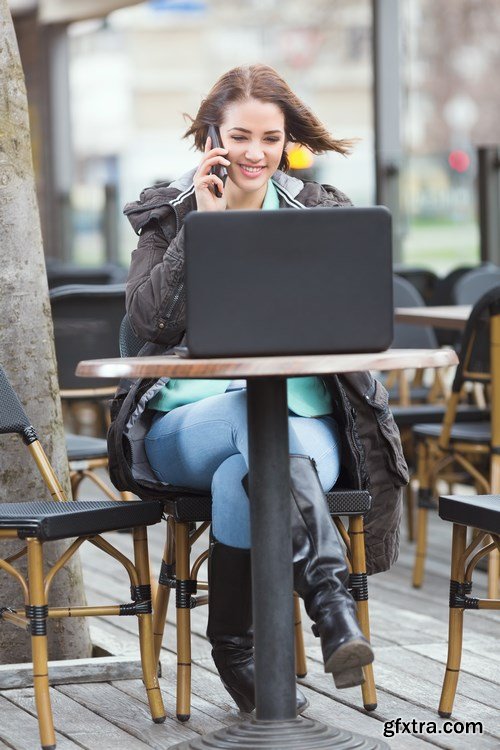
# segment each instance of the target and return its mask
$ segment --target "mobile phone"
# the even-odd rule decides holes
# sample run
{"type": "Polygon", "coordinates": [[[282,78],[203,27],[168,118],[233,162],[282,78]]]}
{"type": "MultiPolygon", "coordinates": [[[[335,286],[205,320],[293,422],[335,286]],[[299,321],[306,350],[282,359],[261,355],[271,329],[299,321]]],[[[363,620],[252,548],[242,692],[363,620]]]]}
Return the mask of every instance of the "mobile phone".
{"type": "MultiPolygon", "coordinates": [[[[208,129],[207,136],[211,138],[211,148],[224,148],[221,139],[219,129],[217,126],[209,125],[208,129]]],[[[210,174],[214,174],[220,178],[225,186],[225,184],[228,175],[226,167],[221,164],[217,164],[210,169],[210,174]]],[[[213,190],[216,197],[221,198],[222,194],[218,186],[219,185],[213,185],[213,190]]]]}

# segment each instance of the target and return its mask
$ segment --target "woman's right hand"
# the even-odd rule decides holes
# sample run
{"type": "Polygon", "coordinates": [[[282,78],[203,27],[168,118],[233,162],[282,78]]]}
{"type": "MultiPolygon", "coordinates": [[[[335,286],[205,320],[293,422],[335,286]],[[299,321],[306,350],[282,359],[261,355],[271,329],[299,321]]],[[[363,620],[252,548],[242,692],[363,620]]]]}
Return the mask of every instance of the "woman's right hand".
{"type": "Polygon", "coordinates": [[[224,191],[224,185],[222,180],[214,174],[209,173],[211,168],[215,165],[220,164],[227,167],[230,163],[225,156],[229,150],[222,148],[211,148],[211,138],[207,137],[203,157],[194,176],[193,180],[198,211],[218,211],[226,209],[227,203],[224,191]],[[217,198],[213,190],[213,185],[217,185],[222,196],[221,198],[217,198]]]}

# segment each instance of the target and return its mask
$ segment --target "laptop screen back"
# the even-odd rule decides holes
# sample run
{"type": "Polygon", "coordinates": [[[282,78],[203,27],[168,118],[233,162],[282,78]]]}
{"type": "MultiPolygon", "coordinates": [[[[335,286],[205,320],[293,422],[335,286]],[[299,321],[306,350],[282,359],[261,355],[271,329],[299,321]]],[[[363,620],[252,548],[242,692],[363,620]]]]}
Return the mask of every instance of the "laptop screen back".
{"type": "Polygon", "coordinates": [[[335,353],[373,352],[385,350],[390,346],[393,334],[391,220],[389,212],[384,207],[364,208],[346,208],[263,211],[192,212],[186,219],[185,232],[187,307],[187,343],[191,357],[253,356],[335,353]]]}

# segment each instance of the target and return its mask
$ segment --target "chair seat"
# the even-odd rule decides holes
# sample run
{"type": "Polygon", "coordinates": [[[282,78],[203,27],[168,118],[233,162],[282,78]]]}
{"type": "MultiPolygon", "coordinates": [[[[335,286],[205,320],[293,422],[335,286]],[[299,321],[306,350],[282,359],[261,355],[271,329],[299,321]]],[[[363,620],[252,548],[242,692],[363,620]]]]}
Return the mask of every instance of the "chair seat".
{"type": "MultiPolygon", "coordinates": [[[[455,424],[452,428],[449,441],[454,442],[454,441],[489,444],[491,440],[491,431],[490,422],[478,422],[455,424]]],[[[442,424],[418,424],[413,427],[413,435],[418,438],[421,437],[432,437],[437,438],[441,435],[442,424]]]]}
{"type": "Polygon", "coordinates": [[[496,534],[500,534],[500,495],[472,495],[468,496],[454,495],[442,496],[439,499],[439,516],[444,520],[463,525],[472,526],[481,530],[496,534]]]}
{"type": "MultiPolygon", "coordinates": [[[[404,427],[411,426],[421,423],[441,424],[445,414],[446,406],[433,404],[409,405],[407,406],[391,406],[391,411],[399,428],[404,427]]],[[[456,422],[473,422],[490,419],[490,411],[474,406],[462,405],[457,408],[456,422]]]]}
{"type": "Polygon", "coordinates": [[[333,515],[358,515],[367,513],[370,509],[372,504],[372,499],[369,491],[357,490],[348,490],[335,488],[325,494],[330,514],[333,515]]]}
{"type": "Polygon", "coordinates": [[[132,502],[108,501],[70,501],[66,502],[48,501],[35,501],[18,503],[1,503],[0,508],[0,529],[17,529],[19,538],[34,537],[44,541],[97,534],[112,530],[155,524],[161,520],[163,513],[163,504],[159,501],[136,501],[132,502]]]}
{"type": "MultiPolygon", "coordinates": [[[[212,499],[210,494],[196,494],[186,491],[173,493],[171,497],[166,497],[162,502],[166,513],[174,518],[178,522],[202,522],[211,520],[212,510],[212,499]]],[[[336,489],[326,493],[326,498],[331,515],[357,515],[367,513],[371,507],[372,501],[369,491],[336,489]]]]}
{"type": "Polygon", "coordinates": [[[208,493],[203,494],[191,492],[187,489],[181,492],[176,492],[170,496],[166,496],[162,501],[165,513],[173,517],[176,522],[200,522],[211,521],[212,513],[212,496],[208,493]]]}
{"type": "Polygon", "coordinates": [[[68,433],[65,435],[66,443],[66,448],[69,461],[89,460],[94,459],[107,458],[107,443],[105,439],[68,433]]]}

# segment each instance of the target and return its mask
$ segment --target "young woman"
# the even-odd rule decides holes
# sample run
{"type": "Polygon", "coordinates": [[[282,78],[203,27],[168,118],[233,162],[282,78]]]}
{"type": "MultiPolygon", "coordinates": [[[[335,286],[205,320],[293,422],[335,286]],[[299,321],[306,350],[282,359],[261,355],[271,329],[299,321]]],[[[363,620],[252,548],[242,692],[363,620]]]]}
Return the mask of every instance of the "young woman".
{"type": "MultiPolygon", "coordinates": [[[[349,206],[348,198],[331,186],[301,181],[287,175],[287,144],[300,142],[316,154],[332,151],[348,153],[351,143],[335,140],[274,70],[261,64],[232,69],[218,80],[202,104],[185,136],[193,136],[196,147],[203,152],[198,167],[170,184],[144,190],[140,200],[124,209],[141,240],[133,254],[127,289],[127,309],[134,331],[142,338],[169,346],[180,344],[185,332],[185,306],[183,273],[184,219],[189,211],[222,211],[234,209],[289,209],[320,206],[349,206]],[[219,127],[222,146],[216,148],[207,135],[210,124],[219,127]],[[210,171],[219,164],[227,169],[226,181],[210,171]]],[[[213,647],[212,654],[224,685],[242,711],[254,709],[254,678],[251,599],[249,505],[243,482],[248,470],[245,382],[170,380],[148,403],[152,421],[144,442],[149,465],[160,482],[212,491],[213,503],[212,541],[209,562],[210,607],[207,634],[213,647]]],[[[320,637],[326,672],[332,673],[338,689],[362,684],[362,667],[373,660],[373,654],[357,623],[354,602],[346,587],[348,574],[338,534],[328,514],[324,493],[334,486],[340,471],[341,441],[330,390],[320,377],[289,379],[288,387],[294,582],[320,637]]],[[[303,695],[297,690],[297,711],[303,710],[307,704],[303,695]]]]}

